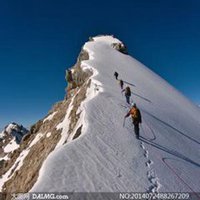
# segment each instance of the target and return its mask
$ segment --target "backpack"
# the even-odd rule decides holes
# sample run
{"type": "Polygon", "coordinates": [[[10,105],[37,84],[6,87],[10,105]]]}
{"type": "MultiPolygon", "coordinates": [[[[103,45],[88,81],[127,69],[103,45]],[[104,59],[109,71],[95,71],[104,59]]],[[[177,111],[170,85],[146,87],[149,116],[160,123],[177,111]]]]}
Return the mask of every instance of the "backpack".
{"type": "Polygon", "coordinates": [[[131,96],[131,92],[130,87],[126,87],[125,91],[125,95],[130,96],[131,96]]]}
{"type": "Polygon", "coordinates": [[[132,108],[130,112],[131,115],[133,120],[134,124],[142,123],[142,119],[140,111],[138,108],[132,108]]]}

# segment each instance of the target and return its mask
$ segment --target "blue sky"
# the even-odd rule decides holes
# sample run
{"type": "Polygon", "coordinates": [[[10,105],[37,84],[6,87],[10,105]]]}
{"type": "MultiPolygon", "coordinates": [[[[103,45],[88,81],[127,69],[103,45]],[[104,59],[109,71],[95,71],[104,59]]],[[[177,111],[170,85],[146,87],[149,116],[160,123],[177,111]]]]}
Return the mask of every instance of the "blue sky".
{"type": "Polygon", "coordinates": [[[200,0],[135,0],[113,1],[105,0],[97,1],[84,0],[86,1],[64,0],[0,0],[0,103],[0,128],[4,127],[7,123],[14,121],[29,126],[47,114],[47,113],[54,103],[63,99],[65,92],[65,69],[72,66],[75,62],[81,47],[88,39],[89,36],[94,36],[100,34],[113,34],[128,46],[129,54],[140,61],[160,75],[179,90],[196,104],[200,104],[200,77],[200,0]]]}

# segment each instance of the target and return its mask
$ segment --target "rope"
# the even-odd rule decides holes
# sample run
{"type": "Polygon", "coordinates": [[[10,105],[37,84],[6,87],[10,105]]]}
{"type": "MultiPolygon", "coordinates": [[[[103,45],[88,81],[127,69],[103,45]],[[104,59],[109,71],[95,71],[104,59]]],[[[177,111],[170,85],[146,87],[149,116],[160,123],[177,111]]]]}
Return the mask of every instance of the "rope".
{"type": "MultiPolygon", "coordinates": [[[[157,152],[156,155],[157,158],[163,162],[161,163],[163,163],[173,172],[174,176],[176,176],[183,184],[189,188],[189,190],[191,190],[200,200],[200,197],[187,183],[179,176],[174,168],[163,159],[165,158],[161,158],[161,154],[157,152]]],[[[148,137],[146,133],[145,133],[143,125],[141,127],[143,130],[145,137],[146,135],[148,139],[148,137]]],[[[123,122],[123,128],[125,124],[125,118],[123,122]]],[[[132,98],[129,99],[133,102],[132,98]]],[[[151,130],[148,126],[147,124],[147,127],[151,130]]],[[[123,95],[121,92],[122,96],[123,96],[123,95]]]]}
{"type": "MultiPolygon", "coordinates": [[[[174,175],[175,176],[186,186],[188,187],[191,192],[193,192],[200,200],[200,196],[188,185],[190,184],[188,184],[181,178],[173,167],[164,160],[164,158],[161,158],[161,154],[157,152],[155,153],[157,154],[155,154],[158,159],[162,161],[162,163],[163,163],[171,170],[174,175]]],[[[147,136],[147,134],[145,132],[143,126],[142,128],[145,136],[147,136]]]]}
{"type": "Polygon", "coordinates": [[[162,158],[162,162],[165,163],[166,166],[175,174],[178,179],[180,179],[180,181],[186,185],[200,200],[200,196],[186,183],[177,173],[172,166],[171,166],[166,162],[164,158],[162,158]]]}

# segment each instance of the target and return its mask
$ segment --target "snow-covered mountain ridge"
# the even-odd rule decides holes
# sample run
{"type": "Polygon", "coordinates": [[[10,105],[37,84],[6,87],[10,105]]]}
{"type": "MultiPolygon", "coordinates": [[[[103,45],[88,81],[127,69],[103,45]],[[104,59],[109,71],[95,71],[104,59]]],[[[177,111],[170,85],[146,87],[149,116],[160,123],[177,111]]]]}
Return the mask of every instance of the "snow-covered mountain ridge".
{"type": "Polygon", "coordinates": [[[20,143],[23,138],[28,132],[28,130],[21,125],[16,124],[18,123],[13,122],[13,123],[8,124],[2,131],[0,134],[0,172],[0,176],[7,171],[7,166],[9,165],[8,163],[12,164],[12,159],[14,154],[16,154],[16,153],[20,147],[20,143]]]}
{"type": "Polygon", "coordinates": [[[22,138],[28,131],[26,128],[21,125],[16,124],[18,123],[13,122],[13,123],[8,124],[3,130],[0,134],[0,138],[2,139],[6,136],[13,136],[17,144],[19,144],[20,143],[22,138]]]}
{"type": "MultiPolygon", "coordinates": [[[[1,146],[0,155],[1,157],[5,156],[6,153],[8,153],[12,152],[18,148],[21,141],[23,137],[27,134],[28,130],[21,125],[17,125],[19,124],[13,122],[13,123],[8,124],[3,130],[0,134],[0,148],[1,146]]],[[[0,158],[2,161],[3,159],[4,158],[0,158]]]]}
{"type": "Polygon", "coordinates": [[[200,172],[200,113],[196,106],[160,77],[142,64],[130,56],[120,52],[119,48],[125,49],[122,42],[110,36],[102,36],[93,38],[83,46],[82,53],[73,69],[78,72],[79,76],[84,77],[76,87],[68,89],[67,99],[55,105],[46,118],[38,122],[32,129],[26,145],[21,150],[19,157],[23,157],[23,160],[18,159],[14,165],[18,164],[10,177],[11,172],[3,175],[0,184],[3,191],[18,191],[22,192],[35,191],[62,192],[66,191],[71,192],[128,192],[199,192],[200,182],[198,176],[200,172]],[[119,78],[123,80],[126,85],[130,86],[132,93],[131,99],[141,110],[143,122],[140,128],[141,137],[138,141],[134,135],[131,119],[127,119],[123,127],[123,119],[129,109],[122,94],[118,81],[112,76],[116,70],[119,74],[119,78]],[[38,148],[41,155],[38,156],[38,148]],[[24,184],[17,184],[19,181],[24,184]]]}

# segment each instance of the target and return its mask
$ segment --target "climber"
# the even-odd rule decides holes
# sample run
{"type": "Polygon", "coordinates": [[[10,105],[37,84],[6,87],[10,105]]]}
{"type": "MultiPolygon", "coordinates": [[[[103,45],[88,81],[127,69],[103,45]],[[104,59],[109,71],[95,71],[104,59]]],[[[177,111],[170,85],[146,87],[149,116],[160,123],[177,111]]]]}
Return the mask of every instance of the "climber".
{"type": "Polygon", "coordinates": [[[118,79],[118,75],[120,75],[116,72],[115,71],[114,75],[116,79],[117,81],[118,79]]]}
{"type": "Polygon", "coordinates": [[[130,101],[131,91],[129,86],[126,87],[126,88],[122,90],[122,94],[125,90],[125,92],[126,101],[129,105],[130,103],[130,101]]]}
{"type": "Polygon", "coordinates": [[[120,79],[119,82],[121,89],[123,89],[124,82],[122,82],[124,81],[120,79]]]}
{"type": "Polygon", "coordinates": [[[134,124],[134,131],[136,135],[136,138],[139,139],[139,124],[142,123],[142,119],[140,111],[137,107],[135,103],[132,105],[132,107],[125,117],[125,118],[131,115],[133,124],[134,124]]]}

